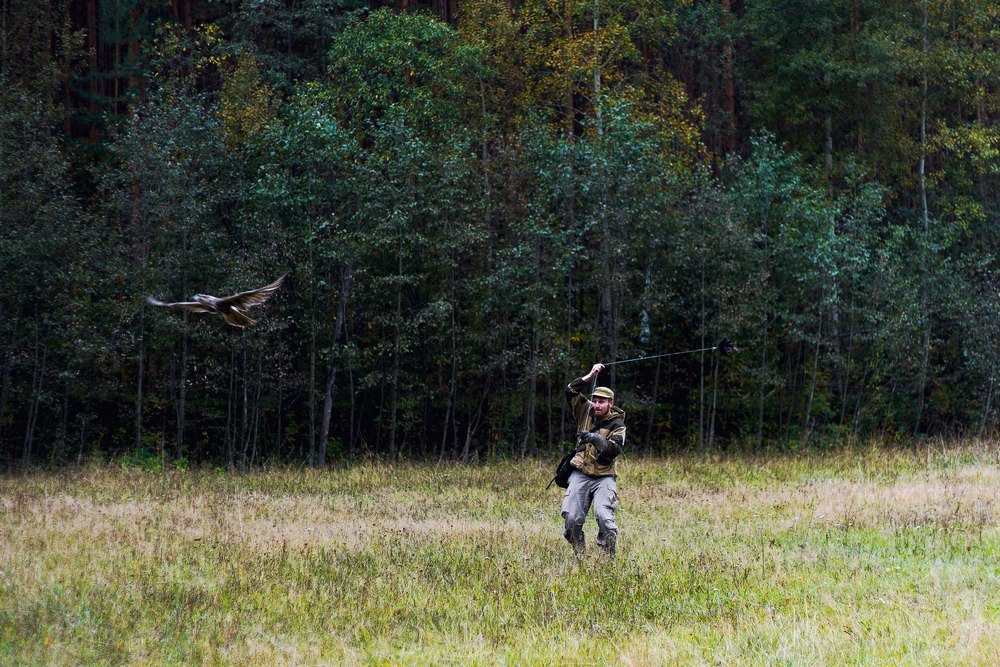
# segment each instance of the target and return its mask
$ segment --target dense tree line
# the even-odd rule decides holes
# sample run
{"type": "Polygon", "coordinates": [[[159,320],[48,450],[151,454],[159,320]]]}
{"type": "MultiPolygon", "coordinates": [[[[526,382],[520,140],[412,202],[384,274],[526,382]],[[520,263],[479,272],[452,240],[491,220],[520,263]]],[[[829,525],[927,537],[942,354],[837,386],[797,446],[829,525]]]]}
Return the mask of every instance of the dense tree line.
{"type": "Polygon", "coordinates": [[[676,447],[787,446],[865,436],[896,440],[929,434],[996,435],[998,423],[1000,164],[1000,4],[975,0],[678,0],[662,4],[639,0],[442,0],[391,5],[309,0],[218,3],[210,0],[25,0],[0,6],[0,449],[6,465],[62,464],[110,455],[243,466],[278,460],[327,465],[334,459],[373,455],[471,459],[551,453],[563,447],[570,427],[561,389],[594,362],[651,357],[606,371],[629,415],[630,450],[649,453],[676,447]],[[288,272],[286,283],[252,328],[238,329],[204,316],[148,308],[144,293],[178,300],[200,291],[222,295],[262,285],[288,272]],[[737,341],[739,352],[661,357],[668,352],[711,347],[723,336],[737,341]]]}

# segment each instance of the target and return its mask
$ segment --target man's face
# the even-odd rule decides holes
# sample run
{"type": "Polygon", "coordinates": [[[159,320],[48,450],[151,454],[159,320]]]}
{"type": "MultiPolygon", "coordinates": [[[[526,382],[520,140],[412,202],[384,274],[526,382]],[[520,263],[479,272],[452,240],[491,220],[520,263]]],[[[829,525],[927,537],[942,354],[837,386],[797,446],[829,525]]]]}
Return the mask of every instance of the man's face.
{"type": "Polygon", "coordinates": [[[593,397],[592,399],[594,416],[599,421],[605,418],[614,404],[614,400],[604,397],[593,397]]]}

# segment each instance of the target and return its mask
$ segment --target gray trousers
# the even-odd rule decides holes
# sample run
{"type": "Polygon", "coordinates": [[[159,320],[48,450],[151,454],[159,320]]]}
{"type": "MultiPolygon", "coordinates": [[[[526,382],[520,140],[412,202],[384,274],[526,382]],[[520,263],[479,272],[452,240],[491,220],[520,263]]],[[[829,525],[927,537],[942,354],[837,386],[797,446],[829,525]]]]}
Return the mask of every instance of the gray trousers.
{"type": "Polygon", "coordinates": [[[617,537],[618,528],[615,522],[615,511],[618,505],[615,476],[591,477],[579,471],[573,471],[569,479],[569,484],[562,503],[561,514],[565,522],[564,536],[573,546],[575,550],[582,550],[584,546],[583,523],[593,503],[594,513],[598,526],[597,544],[606,550],[614,551],[617,537]]]}

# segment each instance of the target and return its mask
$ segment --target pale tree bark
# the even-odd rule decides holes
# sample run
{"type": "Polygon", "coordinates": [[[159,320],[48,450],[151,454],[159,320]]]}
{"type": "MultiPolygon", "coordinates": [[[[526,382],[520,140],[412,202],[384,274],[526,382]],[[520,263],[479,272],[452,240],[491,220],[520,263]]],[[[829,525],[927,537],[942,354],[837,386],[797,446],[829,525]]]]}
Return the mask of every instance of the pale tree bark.
{"type": "Polygon", "coordinates": [[[353,277],[351,268],[343,265],[340,270],[340,295],[337,313],[334,324],[333,339],[330,352],[330,367],[326,379],[323,411],[318,452],[317,467],[325,466],[333,403],[333,397],[338,369],[337,350],[340,344],[345,326],[347,306],[353,277]]]}
{"type": "Polygon", "coordinates": [[[925,396],[929,364],[929,355],[931,335],[931,326],[929,310],[928,252],[929,244],[929,220],[926,181],[926,132],[928,89],[928,79],[926,58],[929,50],[928,39],[928,8],[926,0],[923,4],[922,29],[922,51],[924,59],[923,66],[922,89],[920,112],[920,138],[919,185],[923,234],[923,246],[921,250],[921,298],[920,298],[922,333],[921,360],[918,385],[917,407],[913,430],[915,436],[919,431],[925,406],[925,396]]]}
{"type": "Polygon", "coordinates": [[[819,356],[820,358],[823,317],[821,311],[817,327],[815,349],[813,360],[809,393],[804,417],[802,427],[802,438],[803,442],[807,442],[811,434],[811,415],[817,381],[819,356]]]}
{"type": "MultiPolygon", "coordinates": [[[[490,389],[490,379],[487,374],[484,380],[482,393],[480,401],[474,414],[470,405],[467,420],[466,434],[460,460],[464,463],[470,459],[472,441],[481,424],[484,414],[484,409],[490,389]]],[[[492,448],[490,454],[492,458],[492,448]]]]}
{"type": "Polygon", "coordinates": [[[990,415],[995,383],[996,371],[996,354],[994,354],[993,360],[990,371],[990,379],[986,398],[983,410],[983,415],[978,432],[979,438],[985,438],[990,415]]]}
{"type": "Polygon", "coordinates": [[[47,347],[42,343],[40,331],[39,310],[37,303],[35,309],[35,315],[36,325],[34,362],[32,372],[32,384],[29,405],[28,416],[26,421],[22,452],[21,468],[25,471],[30,464],[34,438],[34,433],[40,407],[40,396],[43,384],[47,357],[47,347]]]}
{"type": "Polygon", "coordinates": [[[86,438],[87,428],[89,421],[89,417],[86,411],[82,411],[79,415],[80,427],[78,444],[77,463],[77,467],[82,467],[84,460],[84,454],[86,438]]]}
{"type": "Polygon", "coordinates": [[[457,441],[457,431],[454,417],[457,385],[458,352],[457,341],[457,330],[455,313],[456,309],[456,301],[454,287],[454,271],[451,276],[450,341],[451,345],[449,371],[448,392],[445,415],[443,422],[442,435],[438,458],[438,462],[444,462],[449,432],[453,434],[453,438],[457,441]]]}
{"type": "Polygon", "coordinates": [[[315,267],[313,261],[313,250],[311,242],[309,248],[310,288],[310,336],[309,369],[309,440],[310,444],[308,461],[310,466],[314,466],[316,462],[316,451],[317,447],[316,432],[316,414],[317,410],[316,381],[316,368],[317,346],[316,341],[317,337],[315,283],[315,267]]]}
{"type": "Polygon", "coordinates": [[[22,468],[26,469],[30,463],[34,440],[34,434],[40,407],[40,395],[43,384],[47,355],[47,348],[43,346],[39,357],[39,352],[36,348],[35,365],[32,376],[32,387],[29,405],[28,417],[26,421],[25,434],[23,445],[22,468]]]}
{"type": "Polygon", "coordinates": [[[244,422],[241,459],[243,468],[253,467],[256,456],[257,429],[259,422],[260,403],[262,391],[263,359],[263,349],[259,347],[257,356],[256,383],[256,388],[253,402],[250,401],[250,372],[248,366],[246,350],[244,350],[244,422]]]}
{"type": "Polygon", "coordinates": [[[702,249],[700,280],[700,341],[699,392],[699,423],[698,444],[701,448],[705,443],[705,365],[706,331],[705,288],[705,267],[704,246],[702,249]]]}

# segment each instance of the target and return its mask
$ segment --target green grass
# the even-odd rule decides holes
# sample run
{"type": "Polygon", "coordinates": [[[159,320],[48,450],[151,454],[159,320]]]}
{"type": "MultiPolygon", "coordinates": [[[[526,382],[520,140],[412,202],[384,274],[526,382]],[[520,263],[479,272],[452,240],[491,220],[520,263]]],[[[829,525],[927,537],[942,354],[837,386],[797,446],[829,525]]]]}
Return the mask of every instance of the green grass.
{"type": "MultiPolygon", "coordinates": [[[[501,462],[477,467],[370,464],[330,471],[275,469],[236,476],[208,470],[145,472],[107,468],[0,478],[0,664],[409,664],[1000,665],[1000,473],[995,442],[908,451],[855,451],[774,457],[687,456],[622,462],[619,558],[611,562],[596,552],[577,562],[561,537],[560,490],[543,491],[552,462],[501,462]]],[[[593,543],[592,517],[585,527],[593,543]]]]}

